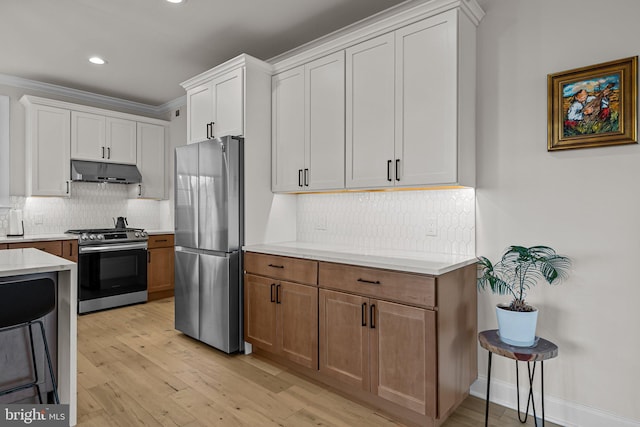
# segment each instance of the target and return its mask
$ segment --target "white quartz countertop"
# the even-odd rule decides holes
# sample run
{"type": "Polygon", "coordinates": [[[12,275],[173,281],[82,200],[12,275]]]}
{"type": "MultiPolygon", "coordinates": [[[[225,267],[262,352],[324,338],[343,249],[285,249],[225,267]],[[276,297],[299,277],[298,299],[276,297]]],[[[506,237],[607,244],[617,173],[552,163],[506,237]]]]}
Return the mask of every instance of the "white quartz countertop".
{"type": "Polygon", "coordinates": [[[173,230],[167,230],[169,229],[164,230],[160,229],[161,230],[144,230],[150,235],[156,235],[169,234],[173,234],[176,232],[173,230]]]}
{"type": "Polygon", "coordinates": [[[244,251],[308,259],[354,265],[394,270],[432,275],[440,275],[477,262],[476,258],[471,256],[461,256],[444,254],[394,250],[374,249],[366,249],[334,245],[296,242],[283,242],[279,243],[248,245],[243,247],[244,251]]]}
{"type": "Polygon", "coordinates": [[[39,250],[32,248],[26,248],[22,249],[9,249],[0,251],[0,277],[44,272],[69,270],[75,267],[75,263],[39,250]]]}
{"type": "Polygon", "coordinates": [[[23,236],[17,237],[8,237],[4,235],[0,235],[0,244],[15,243],[21,243],[39,241],[67,240],[76,240],[77,236],[76,235],[61,233],[54,234],[31,234],[23,236]]]}

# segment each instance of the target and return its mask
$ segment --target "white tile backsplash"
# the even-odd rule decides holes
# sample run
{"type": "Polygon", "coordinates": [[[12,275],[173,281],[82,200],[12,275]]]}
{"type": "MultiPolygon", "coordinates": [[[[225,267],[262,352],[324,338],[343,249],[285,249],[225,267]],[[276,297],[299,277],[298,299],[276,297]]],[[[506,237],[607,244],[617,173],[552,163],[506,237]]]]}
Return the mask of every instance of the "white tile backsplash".
{"type": "Polygon", "coordinates": [[[475,189],[460,189],[322,194],[299,195],[297,203],[297,241],[302,242],[343,245],[366,249],[387,249],[449,254],[475,256],[475,189]],[[430,233],[429,224],[435,222],[435,233],[430,233]]]}
{"type": "MultiPolygon", "coordinates": [[[[129,186],[118,184],[104,184],[75,182],[72,186],[72,198],[46,197],[30,197],[10,196],[12,209],[22,209],[25,229],[25,234],[42,234],[61,233],[69,229],[88,228],[106,228],[114,226],[113,218],[120,216],[127,217],[129,226],[153,230],[158,229],[173,229],[170,219],[170,201],[165,201],[129,199],[129,186]]],[[[5,234],[8,230],[8,212],[0,212],[0,234],[5,234]]]]}

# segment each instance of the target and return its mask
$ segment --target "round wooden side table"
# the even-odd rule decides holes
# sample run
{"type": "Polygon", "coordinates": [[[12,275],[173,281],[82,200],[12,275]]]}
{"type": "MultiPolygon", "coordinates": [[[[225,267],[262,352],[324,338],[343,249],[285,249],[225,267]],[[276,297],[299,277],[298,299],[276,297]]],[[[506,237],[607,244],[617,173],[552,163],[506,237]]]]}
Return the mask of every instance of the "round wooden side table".
{"type": "Polygon", "coordinates": [[[537,419],[535,405],[533,397],[533,382],[535,374],[536,362],[540,362],[542,425],[543,427],[545,422],[544,409],[544,371],[543,364],[544,360],[551,359],[558,355],[558,347],[553,343],[542,338],[536,338],[535,345],[528,347],[520,347],[510,345],[501,341],[497,330],[487,330],[479,333],[479,342],[481,346],[489,352],[488,365],[486,402],[485,413],[485,426],[488,426],[489,403],[491,370],[492,354],[495,353],[501,356],[515,360],[516,368],[517,399],[518,417],[521,423],[525,423],[527,419],[530,404],[533,410],[534,422],[537,427],[537,419]],[[518,362],[527,362],[527,366],[529,382],[529,391],[526,409],[522,418],[520,410],[519,376],[518,367],[518,362]],[[533,361],[533,367],[530,366],[533,361]]]}

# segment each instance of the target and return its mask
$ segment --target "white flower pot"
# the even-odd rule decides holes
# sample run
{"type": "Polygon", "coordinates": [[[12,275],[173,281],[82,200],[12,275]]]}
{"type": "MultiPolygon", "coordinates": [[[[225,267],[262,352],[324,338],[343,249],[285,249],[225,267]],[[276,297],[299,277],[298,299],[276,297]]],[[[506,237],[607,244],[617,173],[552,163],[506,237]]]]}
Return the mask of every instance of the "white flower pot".
{"type": "Polygon", "coordinates": [[[526,347],[535,345],[535,337],[538,313],[537,309],[530,312],[520,312],[512,311],[498,304],[496,307],[496,312],[498,324],[499,334],[501,341],[514,346],[519,346],[526,347]]]}

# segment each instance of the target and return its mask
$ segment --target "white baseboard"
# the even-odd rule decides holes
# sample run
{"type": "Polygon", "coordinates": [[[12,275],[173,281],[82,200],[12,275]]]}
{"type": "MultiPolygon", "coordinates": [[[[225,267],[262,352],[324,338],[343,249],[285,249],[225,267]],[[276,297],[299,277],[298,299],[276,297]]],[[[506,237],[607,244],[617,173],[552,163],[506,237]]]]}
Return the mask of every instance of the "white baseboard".
{"type": "MultiPolygon", "coordinates": [[[[560,425],[568,427],[640,427],[640,421],[624,418],[614,414],[558,398],[545,394],[545,420],[560,425]]],[[[513,409],[517,409],[516,386],[510,383],[492,378],[491,382],[490,401],[497,404],[513,409]]],[[[471,386],[470,394],[485,400],[487,383],[486,376],[480,376],[471,386]]],[[[528,385],[526,369],[521,373],[520,395],[521,409],[523,412],[527,401],[528,385]]],[[[539,386],[538,373],[536,373],[534,388],[534,394],[537,416],[541,417],[539,386]]]]}

